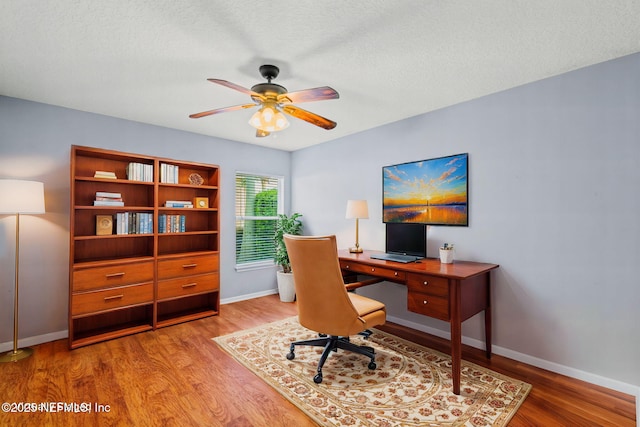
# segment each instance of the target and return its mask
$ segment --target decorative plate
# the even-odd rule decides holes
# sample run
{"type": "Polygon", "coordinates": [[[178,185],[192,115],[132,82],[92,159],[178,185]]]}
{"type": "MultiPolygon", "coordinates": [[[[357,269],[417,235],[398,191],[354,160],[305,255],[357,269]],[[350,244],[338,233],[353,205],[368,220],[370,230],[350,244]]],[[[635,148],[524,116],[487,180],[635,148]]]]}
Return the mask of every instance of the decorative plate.
{"type": "Polygon", "coordinates": [[[199,174],[195,173],[191,173],[189,177],[189,182],[193,185],[202,185],[204,181],[202,177],[199,174]]]}

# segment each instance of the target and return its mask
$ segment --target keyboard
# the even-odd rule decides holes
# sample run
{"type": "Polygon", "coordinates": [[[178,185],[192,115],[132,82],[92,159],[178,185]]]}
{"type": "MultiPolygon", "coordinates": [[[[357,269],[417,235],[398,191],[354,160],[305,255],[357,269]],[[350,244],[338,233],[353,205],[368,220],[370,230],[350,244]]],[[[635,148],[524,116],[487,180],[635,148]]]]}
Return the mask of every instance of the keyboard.
{"type": "Polygon", "coordinates": [[[381,254],[371,254],[369,258],[375,259],[391,261],[405,263],[415,262],[419,257],[408,255],[397,254],[391,253],[383,253],[381,254]]]}

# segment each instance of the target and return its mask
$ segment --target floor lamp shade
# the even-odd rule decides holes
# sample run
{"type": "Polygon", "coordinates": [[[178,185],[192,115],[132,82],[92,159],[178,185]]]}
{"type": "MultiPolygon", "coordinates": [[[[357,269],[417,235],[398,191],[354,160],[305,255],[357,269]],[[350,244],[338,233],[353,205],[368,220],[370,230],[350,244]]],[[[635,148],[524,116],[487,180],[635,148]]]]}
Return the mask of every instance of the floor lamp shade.
{"type": "Polygon", "coordinates": [[[42,182],[20,180],[0,179],[0,214],[42,214],[45,212],[44,203],[44,187],[42,182]]]}
{"type": "Polygon", "coordinates": [[[33,352],[31,348],[18,349],[18,318],[19,296],[19,251],[20,232],[19,227],[21,214],[42,214],[45,212],[44,203],[44,186],[42,182],[20,180],[0,179],[0,214],[14,214],[16,218],[15,245],[15,276],[14,309],[13,350],[0,356],[0,362],[14,362],[29,357],[33,352]]]}

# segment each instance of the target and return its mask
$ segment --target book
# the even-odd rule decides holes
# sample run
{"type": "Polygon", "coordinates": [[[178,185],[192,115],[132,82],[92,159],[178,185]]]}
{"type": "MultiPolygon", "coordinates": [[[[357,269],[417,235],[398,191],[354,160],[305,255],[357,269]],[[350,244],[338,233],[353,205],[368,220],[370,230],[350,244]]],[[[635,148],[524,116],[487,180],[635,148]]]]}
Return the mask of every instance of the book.
{"type": "Polygon", "coordinates": [[[115,198],[122,198],[122,197],[121,193],[105,192],[98,191],[97,193],[96,191],[96,197],[115,198]]]}
{"type": "Polygon", "coordinates": [[[164,207],[181,208],[193,208],[193,203],[194,202],[190,201],[189,201],[167,200],[164,205],[164,207]]]}
{"type": "Polygon", "coordinates": [[[117,179],[115,172],[106,171],[102,171],[96,170],[94,174],[94,178],[116,179],[117,179]]]}
{"type": "Polygon", "coordinates": [[[112,200],[94,200],[93,205],[96,206],[124,206],[124,202],[115,200],[111,201],[112,200]]]}

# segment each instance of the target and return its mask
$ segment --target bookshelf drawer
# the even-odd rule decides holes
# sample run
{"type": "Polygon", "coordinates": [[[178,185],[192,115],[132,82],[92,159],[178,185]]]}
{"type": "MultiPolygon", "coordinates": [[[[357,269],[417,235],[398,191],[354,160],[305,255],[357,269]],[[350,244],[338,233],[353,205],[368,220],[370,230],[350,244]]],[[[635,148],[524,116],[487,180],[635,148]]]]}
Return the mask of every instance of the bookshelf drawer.
{"type": "Polygon", "coordinates": [[[408,302],[407,306],[409,311],[446,321],[449,321],[449,302],[447,298],[443,298],[419,292],[413,292],[409,290],[408,295],[408,302]]]}
{"type": "Polygon", "coordinates": [[[73,271],[73,290],[74,292],[118,286],[152,281],[154,276],[153,269],[153,261],[104,267],[86,268],[73,271]]]}
{"type": "Polygon", "coordinates": [[[406,272],[395,270],[394,269],[356,263],[340,260],[340,268],[345,271],[367,275],[371,275],[397,281],[405,281],[406,272]]]}
{"type": "Polygon", "coordinates": [[[145,283],[145,284],[125,286],[97,291],[74,294],[72,297],[72,316],[76,316],[106,311],[114,309],[153,302],[153,283],[145,283]]]}
{"type": "Polygon", "coordinates": [[[209,273],[218,271],[219,259],[217,254],[210,254],[167,259],[158,260],[158,279],[165,279],[190,275],[209,273]]]}
{"type": "Polygon", "coordinates": [[[448,293],[449,283],[448,279],[440,277],[408,273],[407,278],[407,286],[410,292],[426,293],[426,294],[444,297],[444,298],[448,298],[448,293]]]}
{"type": "Polygon", "coordinates": [[[214,291],[219,289],[219,277],[217,272],[214,273],[180,278],[160,281],[158,284],[158,300],[177,298],[184,296],[214,291]]]}

